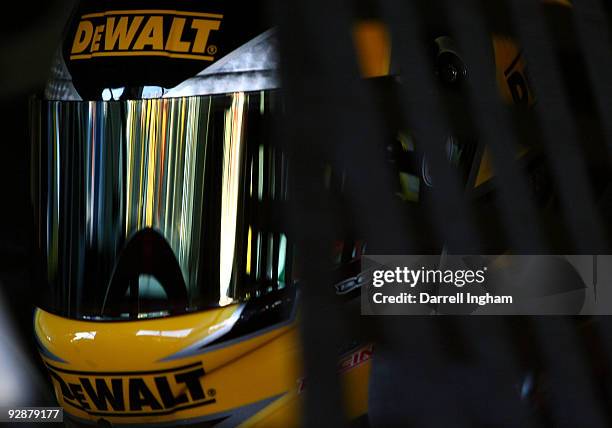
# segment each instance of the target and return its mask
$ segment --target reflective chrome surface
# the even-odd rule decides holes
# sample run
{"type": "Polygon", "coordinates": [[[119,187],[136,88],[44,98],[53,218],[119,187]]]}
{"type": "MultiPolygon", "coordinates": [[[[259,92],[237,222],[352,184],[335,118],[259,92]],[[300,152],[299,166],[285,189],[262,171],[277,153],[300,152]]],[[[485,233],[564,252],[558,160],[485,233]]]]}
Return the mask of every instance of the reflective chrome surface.
{"type": "Polygon", "coordinates": [[[278,48],[278,42],[275,29],[271,29],[230,53],[196,75],[164,93],[163,98],[183,96],[226,93],[238,91],[250,91],[280,88],[278,48]]]}
{"type": "Polygon", "coordinates": [[[61,48],[58,48],[54,56],[50,74],[44,91],[46,99],[54,100],[77,101],[81,101],[82,99],[72,82],[72,76],[68,70],[62,54],[61,48]]]}
{"type": "Polygon", "coordinates": [[[279,220],[286,203],[288,163],[285,154],[272,142],[270,122],[279,101],[276,93],[260,92],[215,96],[131,101],[79,102],[34,101],[32,106],[33,134],[33,197],[38,223],[37,243],[39,260],[40,306],[48,311],[71,317],[92,319],[153,317],[228,304],[284,287],[290,282],[291,246],[279,220]]]}

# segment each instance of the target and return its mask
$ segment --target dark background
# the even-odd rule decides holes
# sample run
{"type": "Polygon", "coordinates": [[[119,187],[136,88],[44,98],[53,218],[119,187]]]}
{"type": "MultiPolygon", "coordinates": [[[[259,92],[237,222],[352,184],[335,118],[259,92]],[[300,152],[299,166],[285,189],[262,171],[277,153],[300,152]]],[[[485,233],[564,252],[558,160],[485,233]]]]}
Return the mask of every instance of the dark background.
{"type": "MultiPolygon", "coordinates": [[[[418,426],[436,426],[436,420],[447,424],[438,426],[478,426],[472,421],[479,420],[481,427],[505,414],[510,426],[518,426],[511,417],[518,408],[517,380],[533,376],[536,383],[548,372],[548,381],[539,383],[546,391],[543,405],[537,396],[528,406],[538,407],[537,426],[611,426],[600,421],[611,420],[610,353],[601,351],[612,343],[611,327],[608,319],[588,320],[558,319],[464,320],[400,319],[386,318],[369,334],[380,343],[377,353],[378,361],[387,361],[386,365],[378,364],[372,386],[379,394],[372,411],[380,417],[397,417],[396,422],[406,416],[403,411],[419,410],[418,426]],[[473,412],[466,417],[461,411],[473,412]]],[[[32,316],[35,299],[30,283],[33,220],[30,212],[29,179],[28,97],[42,90],[65,22],[72,6],[71,0],[16,2],[5,12],[0,35],[0,122],[2,126],[0,158],[0,311],[7,319],[0,319],[0,363],[11,360],[21,389],[31,394],[21,405],[54,403],[38,358],[32,330],[32,316]]],[[[605,111],[598,115],[594,94],[575,33],[568,28],[566,18],[560,17],[547,26],[555,36],[555,50],[571,114],[582,140],[602,142],[602,121],[610,120],[605,111]]],[[[317,343],[305,353],[313,373],[325,366],[317,363],[336,352],[331,350],[334,327],[326,330],[335,315],[320,316],[315,310],[324,296],[306,295],[306,306],[315,316],[305,317],[305,343],[317,343]],[[323,355],[319,351],[318,344],[331,346],[323,355]]],[[[298,27],[301,21],[320,19],[322,36],[334,36],[337,22],[326,16],[316,15],[303,4],[291,11],[283,9],[278,0],[276,9],[278,16],[287,18],[287,25],[293,24],[298,36],[284,38],[294,43],[303,42],[307,30],[298,27]]],[[[338,77],[330,63],[342,68],[345,57],[313,48],[299,51],[300,61],[327,54],[317,64],[324,70],[315,70],[306,83],[321,83],[317,79],[327,74],[338,77]]],[[[322,392],[318,398],[308,398],[307,409],[311,410],[310,426],[335,426],[319,419],[331,407],[320,403],[338,390],[314,381],[309,389],[322,392]]],[[[333,128],[341,140],[344,129],[359,135],[362,116],[346,113],[345,122],[320,121],[319,130],[303,127],[311,133],[301,137],[306,141],[319,131],[323,134],[333,128]]],[[[590,177],[596,188],[600,208],[612,207],[608,181],[590,177]]],[[[299,130],[299,125],[317,123],[316,108],[307,109],[304,102],[305,114],[287,121],[299,130]]],[[[295,99],[307,98],[292,81],[291,70],[300,62],[293,58],[285,75],[295,99]]],[[[565,227],[549,232],[557,244],[556,251],[573,250],[566,246],[565,227]]],[[[307,213],[311,222],[317,228],[328,220],[320,213],[307,213]]],[[[608,158],[596,151],[589,156],[597,164],[608,165],[608,158]]],[[[337,113],[329,103],[317,114],[337,113]]],[[[353,87],[340,87],[337,94],[332,91],[324,95],[342,97],[342,91],[353,87]]],[[[328,13],[340,13],[341,9],[330,2],[328,13]]],[[[335,46],[330,39],[313,41],[313,46],[320,42],[335,46]]],[[[371,2],[365,8],[378,12],[371,2]]],[[[544,221],[542,227],[548,227],[552,222],[544,221]]],[[[436,116],[428,124],[436,125],[436,116]]]]}
{"type": "Polygon", "coordinates": [[[42,370],[34,341],[33,330],[33,305],[35,300],[30,285],[32,235],[34,225],[30,209],[29,184],[29,152],[28,109],[29,97],[43,90],[54,52],[58,48],[62,30],[72,7],[73,1],[52,0],[44,1],[13,2],[5,11],[0,28],[0,123],[2,130],[0,148],[0,308],[5,322],[0,322],[0,342],[4,346],[0,353],[0,359],[6,363],[14,361],[14,370],[10,373],[4,373],[1,382],[11,373],[20,380],[20,391],[15,391],[16,395],[31,393],[27,402],[12,404],[31,405],[38,403],[53,403],[46,374],[42,370]]]}

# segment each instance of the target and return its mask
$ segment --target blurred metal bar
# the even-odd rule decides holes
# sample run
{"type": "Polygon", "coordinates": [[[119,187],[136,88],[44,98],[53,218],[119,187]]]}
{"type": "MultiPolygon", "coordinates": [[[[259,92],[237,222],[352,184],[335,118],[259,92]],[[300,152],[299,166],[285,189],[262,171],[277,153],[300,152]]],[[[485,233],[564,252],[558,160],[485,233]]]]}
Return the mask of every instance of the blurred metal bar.
{"type": "Polygon", "coordinates": [[[578,251],[600,251],[607,247],[604,237],[604,228],[600,213],[596,210],[593,192],[588,176],[584,156],[578,145],[579,138],[566,96],[559,70],[559,64],[554,55],[553,45],[540,9],[540,2],[531,0],[509,0],[518,35],[522,44],[538,98],[538,103],[535,108],[540,120],[544,145],[550,161],[552,172],[559,188],[559,196],[568,228],[578,251]]]}
{"type": "Polygon", "coordinates": [[[611,421],[606,421],[602,406],[609,404],[600,402],[588,369],[588,363],[584,354],[585,350],[583,344],[579,341],[576,330],[576,324],[572,319],[565,317],[534,318],[534,325],[546,373],[546,378],[549,384],[550,404],[555,427],[574,427],[578,426],[599,427],[609,426],[611,421]]]}
{"type": "Polygon", "coordinates": [[[462,372],[452,363],[452,359],[443,344],[445,338],[440,327],[441,318],[421,317],[385,316],[383,329],[374,350],[376,358],[373,362],[370,390],[370,411],[373,428],[402,427],[434,428],[443,427],[474,427],[473,422],[465,412],[466,401],[464,400],[466,390],[478,387],[462,377],[462,372]]]}
{"type": "Polygon", "coordinates": [[[298,245],[298,251],[307,256],[309,264],[304,270],[302,333],[307,381],[304,413],[306,426],[340,426],[342,422],[340,395],[336,374],[336,360],[342,322],[339,309],[334,303],[333,287],[330,280],[331,264],[325,259],[343,222],[342,215],[353,214],[359,231],[370,237],[384,236],[399,242],[407,240],[395,205],[391,205],[390,180],[384,164],[384,146],[376,129],[376,118],[371,106],[371,101],[358,74],[354,51],[352,47],[350,13],[346,1],[290,3],[279,1],[274,3],[280,25],[283,85],[287,96],[287,120],[285,137],[292,146],[291,167],[296,181],[291,199],[292,211],[290,220],[298,245]],[[338,175],[348,169],[344,196],[351,206],[351,211],[340,201],[331,201],[333,195],[323,192],[326,166],[338,175]]]}
{"type": "Polygon", "coordinates": [[[518,382],[526,375],[521,372],[520,365],[510,339],[505,317],[490,317],[484,322],[473,318],[467,317],[451,321],[458,323],[458,327],[466,339],[465,347],[473,349],[473,358],[464,370],[468,371],[467,380],[471,385],[478,385],[476,396],[466,402],[477,420],[477,426],[499,426],[522,427],[528,428],[536,426],[533,417],[530,413],[526,402],[521,400],[521,395],[517,389],[518,382]],[[495,388],[489,388],[485,385],[495,384],[495,388]],[[485,396],[479,396],[483,390],[487,391],[485,396]]]}
{"type": "Polygon", "coordinates": [[[604,11],[600,0],[581,0],[573,3],[573,16],[582,50],[586,63],[593,92],[597,105],[606,140],[607,150],[612,159],[612,123],[609,119],[612,115],[612,80],[609,75],[612,68],[612,44],[610,40],[610,29],[608,25],[608,19],[604,11]]]}
{"type": "Polygon", "coordinates": [[[505,231],[512,249],[518,252],[533,252],[544,249],[543,239],[537,221],[537,216],[524,173],[518,169],[517,155],[519,148],[507,112],[503,109],[494,72],[495,62],[492,55],[491,33],[487,31],[488,26],[479,0],[468,0],[461,2],[445,0],[446,8],[453,32],[468,67],[468,76],[467,83],[469,91],[470,106],[474,120],[484,144],[490,149],[496,175],[495,184],[505,231]]]}
{"type": "MultiPolygon", "coordinates": [[[[612,78],[610,78],[610,70],[612,70],[612,44],[610,40],[611,34],[609,24],[609,19],[600,0],[580,0],[573,3],[573,16],[576,27],[578,38],[585,61],[588,74],[605,139],[605,143],[609,157],[608,162],[612,159],[612,121],[608,119],[612,116],[612,78]]],[[[596,339],[602,344],[602,357],[606,364],[603,382],[607,385],[606,394],[612,393],[612,388],[610,384],[612,377],[609,371],[612,367],[612,320],[608,317],[596,317],[594,321],[597,327],[598,335],[596,339]]]]}
{"type": "Polygon", "coordinates": [[[441,102],[430,59],[422,42],[423,17],[416,6],[415,2],[398,2],[390,0],[380,0],[385,20],[390,27],[402,79],[400,94],[404,115],[404,126],[415,135],[417,143],[429,160],[436,182],[433,190],[431,214],[438,238],[448,246],[449,253],[466,252],[479,253],[480,242],[478,233],[474,226],[458,174],[451,167],[445,156],[445,146],[451,130],[441,102]]]}
{"type": "MultiPolygon", "coordinates": [[[[588,332],[587,336],[596,346],[591,346],[588,350],[591,354],[592,358],[595,362],[597,377],[596,382],[603,386],[603,390],[599,389],[605,402],[609,402],[612,396],[612,319],[608,316],[596,316],[583,323],[583,328],[588,332]]],[[[612,420],[612,410],[608,406],[604,409],[607,410],[608,419],[612,420]]]]}

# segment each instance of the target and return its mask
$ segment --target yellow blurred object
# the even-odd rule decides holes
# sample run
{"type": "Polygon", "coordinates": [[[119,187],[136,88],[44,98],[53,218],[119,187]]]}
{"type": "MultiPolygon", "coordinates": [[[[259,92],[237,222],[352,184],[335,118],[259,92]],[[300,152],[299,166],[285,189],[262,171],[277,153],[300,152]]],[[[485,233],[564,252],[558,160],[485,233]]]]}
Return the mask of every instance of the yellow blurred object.
{"type": "Polygon", "coordinates": [[[354,26],[353,36],[362,77],[367,78],[384,76],[389,75],[391,59],[391,40],[386,26],[381,21],[375,20],[362,20],[354,26]]]}
{"type": "Polygon", "coordinates": [[[541,1],[545,4],[560,5],[558,6],[572,7],[572,4],[570,0],[543,0],[541,1]]]}

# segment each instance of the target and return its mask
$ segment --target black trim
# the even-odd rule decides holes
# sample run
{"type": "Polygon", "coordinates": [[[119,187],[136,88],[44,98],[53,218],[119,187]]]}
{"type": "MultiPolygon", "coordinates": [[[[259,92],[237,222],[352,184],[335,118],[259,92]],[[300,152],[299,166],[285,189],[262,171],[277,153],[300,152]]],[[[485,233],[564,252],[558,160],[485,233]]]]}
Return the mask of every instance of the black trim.
{"type": "Polygon", "coordinates": [[[79,371],[75,370],[70,370],[58,368],[49,364],[45,362],[45,365],[51,370],[63,373],[70,374],[81,375],[108,376],[126,376],[124,377],[147,375],[181,371],[184,370],[196,367],[202,367],[202,362],[193,363],[191,364],[174,368],[146,371],[142,371],[134,372],[130,371],[104,372],[79,371]]]}
{"type": "Polygon", "coordinates": [[[162,415],[167,415],[177,412],[175,411],[185,410],[202,406],[217,403],[215,398],[183,406],[174,407],[174,408],[162,411],[156,412],[95,412],[88,410],[81,406],[71,402],[64,399],[64,403],[68,404],[93,416],[129,417],[151,416],[162,415]]]}
{"type": "Polygon", "coordinates": [[[523,55],[523,51],[521,50],[517,55],[510,65],[504,72],[504,76],[506,76],[507,78],[508,75],[514,68],[520,59],[523,55]]]}
{"type": "Polygon", "coordinates": [[[224,335],[202,347],[199,349],[204,349],[246,337],[255,333],[261,333],[271,331],[268,329],[278,328],[292,321],[294,318],[297,301],[297,286],[293,285],[280,290],[276,290],[265,295],[254,299],[247,302],[238,320],[234,325],[231,330],[224,335]]]}
{"type": "Polygon", "coordinates": [[[118,259],[105,295],[101,315],[119,315],[127,309],[134,318],[141,312],[151,312],[168,310],[175,311],[184,311],[188,304],[187,286],[184,281],[179,263],[168,241],[158,232],[150,227],[138,231],[131,237],[120,254],[118,259]],[[147,274],[156,278],[165,292],[167,299],[160,302],[151,302],[150,307],[145,309],[146,300],[139,298],[139,279],[142,274],[147,274]],[[129,289],[130,296],[126,299],[126,293],[129,289]]]}

